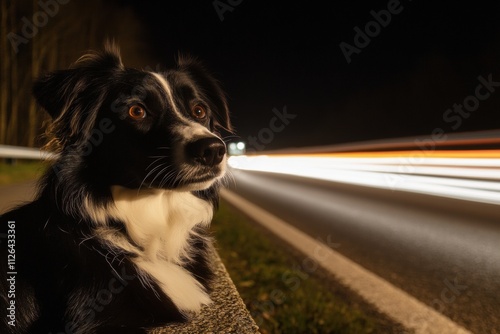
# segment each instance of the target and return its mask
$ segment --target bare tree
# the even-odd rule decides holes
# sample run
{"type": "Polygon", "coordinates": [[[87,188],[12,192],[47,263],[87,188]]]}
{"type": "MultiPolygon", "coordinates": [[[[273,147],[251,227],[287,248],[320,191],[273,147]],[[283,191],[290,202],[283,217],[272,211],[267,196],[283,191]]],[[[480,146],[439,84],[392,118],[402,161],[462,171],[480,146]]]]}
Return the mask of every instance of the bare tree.
{"type": "Polygon", "coordinates": [[[0,51],[0,64],[1,68],[0,75],[0,143],[6,143],[7,114],[9,93],[8,85],[10,66],[10,48],[8,44],[7,34],[9,26],[8,25],[8,14],[9,12],[7,0],[0,0],[0,31],[1,29],[0,38],[0,51]]]}
{"type": "Polygon", "coordinates": [[[23,146],[38,146],[42,144],[40,137],[43,132],[42,124],[49,117],[39,110],[31,94],[32,81],[43,72],[61,68],[66,68],[86,50],[101,47],[105,38],[115,38],[133,50],[142,50],[131,57],[133,62],[137,64],[147,48],[142,44],[141,32],[142,28],[133,11],[125,6],[119,1],[102,2],[98,0],[72,1],[65,4],[59,4],[57,10],[53,8],[51,13],[47,13],[38,0],[15,1],[11,0],[0,0],[1,17],[0,78],[0,144],[7,144],[23,146]],[[27,21],[35,26],[36,32],[27,37],[22,34],[27,21]],[[23,42],[14,47],[8,37],[11,32],[23,38],[23,42]],[[47,17],[47,22],[38,26],[33,17],[37,12],[38,17],[47,17]]]}

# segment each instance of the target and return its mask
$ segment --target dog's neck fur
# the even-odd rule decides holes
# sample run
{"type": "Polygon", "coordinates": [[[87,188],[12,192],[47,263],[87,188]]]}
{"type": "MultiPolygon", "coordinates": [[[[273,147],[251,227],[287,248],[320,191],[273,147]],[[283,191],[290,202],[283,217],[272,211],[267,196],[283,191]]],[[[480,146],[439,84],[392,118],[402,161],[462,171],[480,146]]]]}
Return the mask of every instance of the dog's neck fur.
{"type": "Polygon", "coordinates": [[[94,207],[87,201],[86,206],[90,217],[98,223],[97,234],[109,247],[132,253],[136,255],[133,261],[142,275],[141,280],[147,284],[152,277],[183,313],[198,312],[203,304],[207,304],[211,301],[203,286],[182,265],[191,259],[190,248],[190,239],[196,235],[196,227],[208,225],[212,219],[213,208],[210,203],[195,196],[187,191],[179,191],[152,189],[140,190],[129,189],[114,185],[111,189],[113,202],[107,210],[94,207]],[[132,241],[107,224],[111,220],[123,222],[132,241]]]}

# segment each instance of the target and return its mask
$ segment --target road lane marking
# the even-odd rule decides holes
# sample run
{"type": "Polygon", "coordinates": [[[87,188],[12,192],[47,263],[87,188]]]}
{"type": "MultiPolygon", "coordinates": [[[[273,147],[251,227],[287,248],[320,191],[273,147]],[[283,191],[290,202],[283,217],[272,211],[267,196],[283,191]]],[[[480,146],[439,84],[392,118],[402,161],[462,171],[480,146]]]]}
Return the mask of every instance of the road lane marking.
{"type": "Polygon", "coordinates": [[[221,189],[221,197],[240,210],[274,234],[300,251],[317,261],[319,265],[332,274],[342,283],[350,288],[382,312],[417,334],[435,334],[452,333],[463,334],[471,332],[457,324],[450,319],[398,288],[335,251],[302,232],[279,218],[264,210],[240,196],[226,189],[221,189]]]}

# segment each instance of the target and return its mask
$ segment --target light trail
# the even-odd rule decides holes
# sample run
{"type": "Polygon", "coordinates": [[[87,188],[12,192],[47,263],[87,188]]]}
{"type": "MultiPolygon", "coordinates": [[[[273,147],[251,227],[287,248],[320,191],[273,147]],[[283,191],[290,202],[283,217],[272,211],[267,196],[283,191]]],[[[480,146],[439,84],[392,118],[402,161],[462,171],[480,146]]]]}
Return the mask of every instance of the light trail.
{"type": "Polygon", "coordinates": [[[337,182],[380,188],[413,192],[437,196],[448,197],[500,205],[500,150],[470,151],[434,151],[362,152],[322,154],[292,155],[231,156],[228,162],[231,167],[237,169],[286,174],[337,182]]]}

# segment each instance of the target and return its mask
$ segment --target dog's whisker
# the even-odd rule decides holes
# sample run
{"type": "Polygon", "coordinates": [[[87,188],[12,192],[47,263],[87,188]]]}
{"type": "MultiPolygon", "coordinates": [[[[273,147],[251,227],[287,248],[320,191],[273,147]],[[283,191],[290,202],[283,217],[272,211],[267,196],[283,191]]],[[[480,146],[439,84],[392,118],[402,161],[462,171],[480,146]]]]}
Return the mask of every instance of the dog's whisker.
{"type": "MultiPolygon", "coordinates": [[[[140,185],[138,190],[138,194],[143,185],[146,181],[148,177],[149,177],[159,168],[160,168],[166,164],[168,163],[163,163],[161,164],[160,164],[154,168],[149,172],[148,173],[143,179],[140,185]]],[[[153,187],[152,186],[152,184],[158,175],[150,182],[149,188],[153,187]]],[[[172,165],[167,165],[169,166],[167,166],[163,168],[168,168],[172,165]]]]}
{"type": "Polygon", "coordinates": [[[170,182],[175,185],[176,184],[180,184],[180,182],[183,178],[183,173],[179,172],[178,172],[174,174],[173,174],[171,178],[170,182]]]}
{"type": "Polygon", "coordinates": [[[176,173],[176,171],[171,171],[165,175],[162,179],[160,185],[162,187],[166,185],[173,177],[176,173]]]}
{"type": "Polygon", "coordinates": [[[169,170],[166,168],[164,168],[160,171],[159,171],[155,177],[155,179],[159,177],[161,177],[159,184],[160,188],[162,188],[164,187],[163,182],[163,178],[164,180],[165,176],[175,172],[174,170],[169,170]],[[165,175],[161,175],[165,173],[165,175]]]}
{"type": "Polygon", "coordinates": [[[154,164],[159,161],[163,158],[165,157],[159,157],[156,159],[151,163],[147,166],[145,170],[147,170],[154,164]]]}
{"type": "MultiPolygon", "coordinates": [[[[146,175],[145,179],[155,172],[157,170],[160,168],[167,168],[173,166],[170,164],[167,163],[169,162],[164,162],[166,163],[162,163],[158,165],[154,168],[146,175]],[[166,165],[167,165],[166,167],[162,167],[166,165]]],[[[156,175],[155,178],[154,177],[152,181],[153,183],[156,178],[156,175]]]]}
{"type": "Polygon", "coordinates": [[[231,184],[231,180],[233,186],[236,186],[236,181],[233,172],[229,169],[227,169],[226,173],[222,179],[221,180],[222,185],[226,187],[229,187],[231,184]]]}
{"type": "Polygon", "coordinates": [[[225,136],[221,139],[224,141],[226,141],[230,139],[241,139],[241,137],[234,135],[227,135],[229,136],[225,136]]]}
{"type": "MultiPolygon", "coordinates": [[[[168,171],[164,176],[163,175],[159,182],[160,187],[164,187],[164,183],[163,181],[169,174],[174,173],[176,172],[173,170],[168,171]]],[[[157,177],[162,176],[160,175],[167,171],[166,169],[162,169],[157,175],[157,177]]]]}
{"type": "MultiPolygon", "coordinates": [[[[150,185],[165,171],[169,169],[172,165],[170,164],[162,168],[160,172],[157,173],[155,177],[151,180],[150,185]]],[[[158,166],[156,167],[162,167],[160,166],[165,165],[165,163],[158,166]]]]}
{"type": "Polygon", "coordinates": [[[167,156],[148,156],[148,158],[159,158],[159,159],[163,158],[167,158],[167,156]]]}

